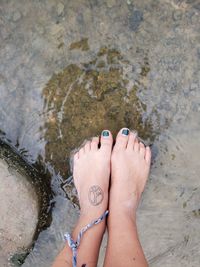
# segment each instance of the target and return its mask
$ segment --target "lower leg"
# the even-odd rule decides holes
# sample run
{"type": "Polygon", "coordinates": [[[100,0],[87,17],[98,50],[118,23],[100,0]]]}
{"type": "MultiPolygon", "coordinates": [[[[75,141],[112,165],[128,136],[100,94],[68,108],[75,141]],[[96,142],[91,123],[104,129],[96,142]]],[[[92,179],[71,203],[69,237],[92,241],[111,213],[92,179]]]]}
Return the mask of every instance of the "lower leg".
{"type": "MultiPolygon", "coordinates": [[[[80,206],[80,218],[72,234],[72,239],[76,241],[78,235],[82,228],[89,224],[94,220],[99,218],[108,208],[108,192],[110,173],[110,164],[112,145],[112,137],[110,131],[104,131],[100,139],[96,137],[89,141],[75,154],[74,159],[73,175],[75,184],[78,194],[80,206]]],[[[91,267],[96,267],[99,253],[100,246],[106,225],[105,220],[89,229],[84,233],[77,251],[77,266],[80,267],[84,266],[91,267]]],[[[67,244],[55,260],[53,267],[72,267],[72,251],[67,244]]]]}
{"type": "Polygon", "coordinates": [[[151,153],[149,147],[145,148],[143,144],[139,142],[134,133],[131,133],[127,130],[121,130],[117,137],[115,146],[113,150],[111,161],[111,187],[109,201],[109,209],[110,213],[108,219],[108,245],[105,258],[104,267],[124,267],[122,266],[131,267],[144,267],[148,266],[141,246],[138,238],[136,222],[136,210],[142,193],[149,174],[151,153]]]}

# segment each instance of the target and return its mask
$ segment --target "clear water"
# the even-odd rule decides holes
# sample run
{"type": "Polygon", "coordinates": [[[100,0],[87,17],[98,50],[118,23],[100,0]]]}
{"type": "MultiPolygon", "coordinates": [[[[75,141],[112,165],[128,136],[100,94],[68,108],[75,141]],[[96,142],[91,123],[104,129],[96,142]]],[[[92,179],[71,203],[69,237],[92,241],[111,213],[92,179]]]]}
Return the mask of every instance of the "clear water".
{"type": "Polygon", "coordinates": [[[25,262],[24,266],[49,266],[55,256],[63,245],[62,234],[74,225],[78,212],[73,205],[76,201],[71,183],[66,179],[69,175],[68,161],[71,150],[78,146],[84,139],[97,134],[104,128],[110,128],[115,133],[120,127],[127,126],[138,130],[141,137],[147,142],[153,144],[154,159],[150,178],[138,214],[138,225],[142,244],[151,266],[199,266],[200,252],[198,246],[200,238],[199,230],[200,222],[199,207],[200,199],[199,189],[200,107],[200,9],[199,1],[188,0],[142,1],[129,0],[125,1],[115,0],[100,1],[96,0],[58,1],[2,1],[0,9],[0,130],[29,161],[49,170],[52,176],[52,189],[55,195],[54,199],[53,220],[51,226],[40,234],[33,250],[25,262]]]}

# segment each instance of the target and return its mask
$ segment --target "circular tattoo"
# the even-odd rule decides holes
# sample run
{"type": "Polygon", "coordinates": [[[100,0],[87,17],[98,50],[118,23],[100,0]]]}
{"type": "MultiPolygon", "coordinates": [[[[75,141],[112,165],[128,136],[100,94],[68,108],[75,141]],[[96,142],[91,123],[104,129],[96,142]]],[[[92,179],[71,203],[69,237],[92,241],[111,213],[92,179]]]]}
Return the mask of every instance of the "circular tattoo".
{"type": "Polygon", "coordinates": [[[96,206],[100,204],[103,200],[104,196],[103,191],[98,185],[92,185],[94,186],[90,187],[88,194],[89,201],[92,205],[96,206]]]}

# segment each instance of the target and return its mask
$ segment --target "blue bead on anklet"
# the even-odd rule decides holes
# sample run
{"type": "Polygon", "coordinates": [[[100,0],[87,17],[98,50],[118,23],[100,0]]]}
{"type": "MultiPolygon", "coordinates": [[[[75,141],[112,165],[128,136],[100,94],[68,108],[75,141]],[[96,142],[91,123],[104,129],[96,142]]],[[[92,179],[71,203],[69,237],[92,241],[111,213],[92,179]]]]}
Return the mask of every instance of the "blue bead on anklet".
{"type": "Polygon", "coordinates": [[[72,257],[72,261],[73,267],[77,267],[77,250],[80,244],[81,239],[84,233],[93,226],[98,224],[105,219],[109,212],[107,209],[99,218],[94,220],[90,223],[81,229],[81,230],[78,235],[77,240],[78,241],[74,241],[71,236],[70,233],[66,233],[64,236],[65,240],[67,241],[69,246],[72,250],[73,255],[72,257]]]}

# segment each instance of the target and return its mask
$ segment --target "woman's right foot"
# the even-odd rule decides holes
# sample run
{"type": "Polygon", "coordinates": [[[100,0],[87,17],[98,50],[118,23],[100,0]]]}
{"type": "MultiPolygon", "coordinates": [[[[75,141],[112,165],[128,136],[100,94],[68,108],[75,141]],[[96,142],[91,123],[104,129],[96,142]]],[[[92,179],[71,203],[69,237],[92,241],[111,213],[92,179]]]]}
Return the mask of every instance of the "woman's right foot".
{"type": "Polygon", "coordinates": [[[78,194],[80,207],[81,211],[81,215],[89,217],[87,218],[92,220],[104,213],[108,206],[108,194],[110,174],[110,167],[111,155],[113,140],[111,132],[107,130],[104,130],[101,135],[101,137],[93,137],[91,141],[87,141],[85,145],[79,149],[79,150],[74,156],[74,160],[73,173],[74,181],[78,194]]]}
{"type": "Polygon", "coordinates": [[[122,213],[126,213],[134,216],[142,193],[149,175],[150,166],[151,160],[151,152],[149,146],[145,147],[144,144],[138,141],[136,133],[130,131],[126,127],[120,130],[117,136],[115,146],[114,146],[111,158],[111,185],[109,205],[110,215],[114,212],[120,215],[122,213]]]}

